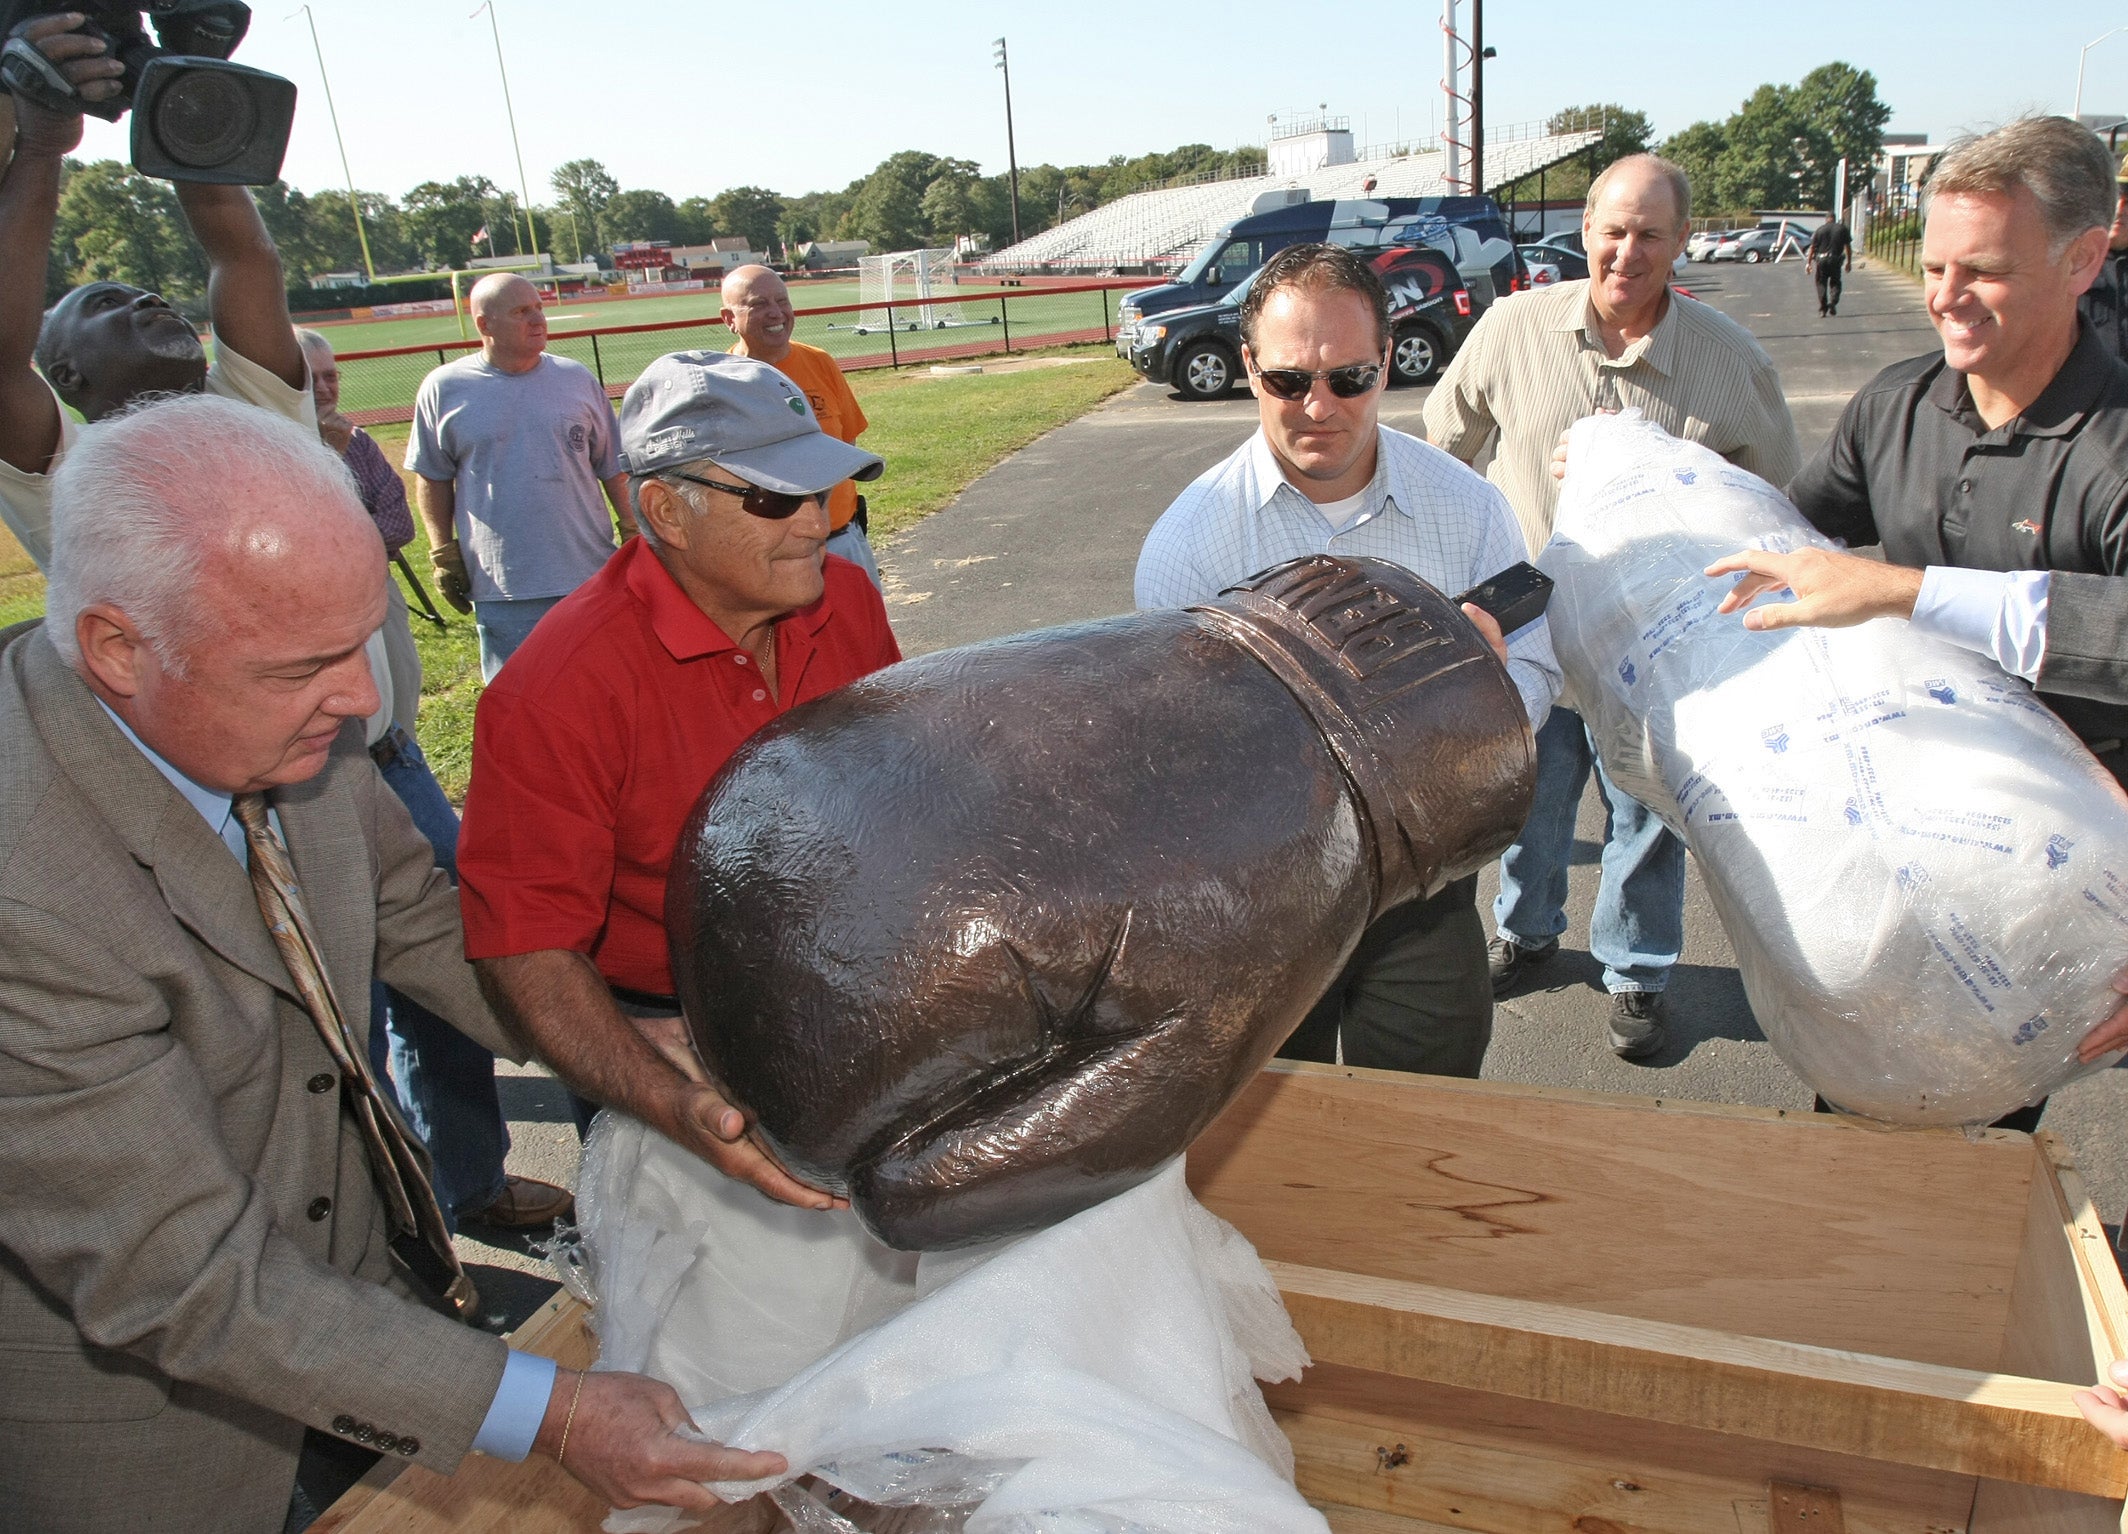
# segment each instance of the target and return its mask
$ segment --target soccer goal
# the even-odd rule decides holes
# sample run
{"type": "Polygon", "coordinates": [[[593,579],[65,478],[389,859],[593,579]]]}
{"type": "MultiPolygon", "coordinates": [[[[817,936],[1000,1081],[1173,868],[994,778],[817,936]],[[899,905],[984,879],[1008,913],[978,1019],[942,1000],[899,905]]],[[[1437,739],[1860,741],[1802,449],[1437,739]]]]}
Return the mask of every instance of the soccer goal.
{"type": "Polygon", "coordinates": [[[854,330],[861,335],[893,328],[906,331],[944,329],[972,323],[958,300],[959,290],[953,251],[945,249],[921,249],[859,258],[860,308],[854,330]]]}

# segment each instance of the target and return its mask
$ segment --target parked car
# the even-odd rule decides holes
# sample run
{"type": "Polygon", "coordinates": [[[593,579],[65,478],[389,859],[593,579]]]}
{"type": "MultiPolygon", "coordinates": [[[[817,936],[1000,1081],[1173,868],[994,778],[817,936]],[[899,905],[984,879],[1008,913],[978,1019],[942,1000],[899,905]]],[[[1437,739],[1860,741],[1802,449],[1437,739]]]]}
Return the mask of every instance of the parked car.
{"type": "Polygon", "coordinates": [[[1589,275],[1588,261],[1584,254],[1553,241],[1545,241],[1521,245],[1517,249],[1534,271],[1540,264],[1556,268],[1557,280],[1573,280],[1585,278],[1589,275]]]}
{"type": "Polygon", "coordinates": [[[1282,249],[1303,241],[1320,241],[1370,251],[1428,246],[1447,255],[1480,308],[1500,296],[1529,284],[1496,201],[1489,197],[1437,197],[1306,201],[1256,212],[1228,224],[1207,242],[1174,281],[1127,294],[1121,306],[1115,344],[1118,355],[1129,359],[1135,350],[1134,329],[1159,314],[1213,304],[1282,249]]]}
{"type": "Polygon", "coordinates": [[[1735,229],[1723,230],[1710,229],[1692,233],[1688,238],[1685,250],[1686,257],[1692,261],[1706,262],[1712,258],[1712,253],[1722,240],[1734,238],[1748,231],[1735,229]]]}
{"type": "MultiPolygon", "coordinates": [[[[1431,247],[1407,247],[1380,251],[1369,260],[1390,294],[1392,334],[1391,383],[1422,383],[1436,377],[1468,335],[1480,308],[1449,257],[1431,247]]],[[[1129,359],[1141,375],[1194,401],[1223,397],[1243,380],[1239,311],[1255,273],[1214,304],[1167,312],[1139,323],[1129,359]]]]}
{"type": "Polygon", "coordinates": [[[1805,248],[1806,241],[1788,224],[1759,227],[1729,235],[1718,243],[1708,259],[1712,261],[1738,261],[1753,264],[1774,259],[1782,255],[1800,255],[1805,248]]]}

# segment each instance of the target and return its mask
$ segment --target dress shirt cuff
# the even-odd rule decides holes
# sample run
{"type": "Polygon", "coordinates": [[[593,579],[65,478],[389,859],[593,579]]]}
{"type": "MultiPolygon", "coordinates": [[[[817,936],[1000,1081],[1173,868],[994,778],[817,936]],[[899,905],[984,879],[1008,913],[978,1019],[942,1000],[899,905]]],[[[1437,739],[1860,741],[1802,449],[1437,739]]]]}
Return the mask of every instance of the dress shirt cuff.
{"type": "Polygon", "coordinates": [[[520,1462],[529,1455],[548,1406],[557,1372],[555,1361],[512,1349],[489,1409],[471,1447],[486,1456],[520,1462]]]}
{"type": "Polygon", "coordinates": [[[2035,681],[2045,656],[2050,571],[1991,571],[1929,565],[1911,619],[1917,630],[1992,657],[2006,672],[2035,681]]]}

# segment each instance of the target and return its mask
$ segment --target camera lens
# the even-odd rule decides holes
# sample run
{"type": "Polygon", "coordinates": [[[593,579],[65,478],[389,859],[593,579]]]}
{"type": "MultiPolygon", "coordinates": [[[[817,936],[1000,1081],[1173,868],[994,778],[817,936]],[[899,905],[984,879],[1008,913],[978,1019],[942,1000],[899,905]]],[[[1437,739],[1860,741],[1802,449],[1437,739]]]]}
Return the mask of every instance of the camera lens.
{"type": "Polygon", "coordinates": [[[173,160],[184,166],[203,168],[220,166],[240,155],[251,142],[258,127],[257,104],[244,81],[218,69],[184,69],[156,96],[151,114],[154,137],[173,160]]]}

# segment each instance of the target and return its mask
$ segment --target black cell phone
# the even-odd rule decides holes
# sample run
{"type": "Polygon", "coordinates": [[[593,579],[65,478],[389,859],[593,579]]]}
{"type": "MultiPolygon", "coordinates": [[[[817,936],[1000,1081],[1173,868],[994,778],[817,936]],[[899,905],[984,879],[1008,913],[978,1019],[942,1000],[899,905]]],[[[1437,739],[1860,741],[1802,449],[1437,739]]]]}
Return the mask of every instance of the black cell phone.
{"type": "Polygon", "coordinates": [[[1495,618],[1504,636],[1512,634],[1543,616],[1554,582],[1535,566],[1525,561],[1511,566],[1475,586],[1453,599],[1459,606],[1466,603],[1479,607],[1495,618]]]}

